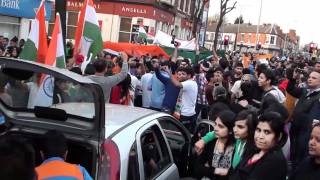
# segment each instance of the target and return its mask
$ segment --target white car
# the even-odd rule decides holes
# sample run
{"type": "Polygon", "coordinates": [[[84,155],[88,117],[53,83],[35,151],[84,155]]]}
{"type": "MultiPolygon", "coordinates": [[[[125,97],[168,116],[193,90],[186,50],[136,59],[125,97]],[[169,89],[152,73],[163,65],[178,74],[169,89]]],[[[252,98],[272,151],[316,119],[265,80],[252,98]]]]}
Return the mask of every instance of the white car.
{"type": "Polygon", "coordinates": [[[116,105],[105,104],[101,87],[89,79],[76,74],[64,69],[60,69],[28,61],[4,58],[0,58],[0,87],[5,89],[5,94],[0,94],[0,115],[5,116],[5,133],[22,135],[32,143],[36,151],[36,165],[41,164],[39,149],[45,132],[51,129],[56,129],[64,133],[68,140],[68,155],[67,162],[79,164],[85,167],[94,179],[108,180],[127,179],[133,180],[138,179],[177,179],[191,175],[192,147],[191,137],[186,128],[178,121],[168,114],[152,111],[147,109],[116,105]]]}

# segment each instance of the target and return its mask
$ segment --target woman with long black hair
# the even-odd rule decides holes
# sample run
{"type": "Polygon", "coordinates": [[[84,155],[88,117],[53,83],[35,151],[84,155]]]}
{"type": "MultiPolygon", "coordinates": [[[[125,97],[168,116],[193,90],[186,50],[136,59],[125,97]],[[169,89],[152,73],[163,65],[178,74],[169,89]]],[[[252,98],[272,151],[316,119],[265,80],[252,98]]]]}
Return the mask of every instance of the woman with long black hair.
{"type": "Polygon", "coordinates": [[[229,171],[232,165],[232,159],[234,152],[234,143],[235,143],[232,129],[234,125],[235,114],[231,111],[227,110],[220,112],[217,116],[215,123],[214,130],[216,139],[207,144],[207,145],[204,149],[203,153],[197,158],[195,162],[194,167],[196,167],[194,175],[196,178],[200,179],[204,177],[217,180],[227,180],[229,171]]]}
{"type": "Polygon", "coordinates": [[[281,146],[283,145],[286,134],[284,130],[284,124],[283,117],[279,113],[267,111],[259,117],[259,121],[254,134],[255,149],[240,161],[239,165],[231,175],[229,180],[285,180],[287,173],[287,162],[281,150],[281,146]]]}

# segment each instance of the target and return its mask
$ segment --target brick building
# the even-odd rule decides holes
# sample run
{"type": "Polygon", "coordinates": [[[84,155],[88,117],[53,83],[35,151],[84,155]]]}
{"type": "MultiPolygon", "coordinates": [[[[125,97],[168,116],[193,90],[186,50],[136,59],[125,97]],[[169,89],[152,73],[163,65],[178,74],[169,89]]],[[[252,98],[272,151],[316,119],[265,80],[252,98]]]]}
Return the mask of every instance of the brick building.
{"type": "MultiPolygon", "coordinates": [[[[298,47],[299,39],[294,30],[291,30],[288,34],[284,33],[280,26],[273,24],[260,24],[258,38],[256,34],[257,29],[257,25],[253,25],[248,23],[237,25],[239,24],[224,24],[220,29],[219,39],[220,45],[225,36],[229,36],[229,46],[227,46],[227,50],[234,50],[234,46],[236,43],[236,49],[239,50],[241,46],[241,51],[255,51],[256,42],[260,42],[262,47],[258,52],[269,53],[275,55],[280,55],[284,48],[290,47],[294,48],[298,47]]],[[[216,23],[211,23],[208,27],[206,35],[206,47],[210,49],[213,45],[213,40],[215,35],[216,23]]],[[[217,47],[220,48],[220,46],[217,47]]]]}
{"type": "MultiPolygon", "coordinates": [[[[122,42],[132,42],[134,38],[138,33],[139,22],[143,22],[147,33],[148,33],[154,36],[158,29],[170,34],[172,29],[174,29],[177,36],[177,38],[185,40],[192,38],[192,23],[191,19],[195,5],[197,0],[143,0],[145,1],[137,0],[127,0],[126,2],[118,0],[95,0],[95,5],[98,19],[102,34],[103,41],[122,42]]],[[[79,11],[83,5],[83,0],[67,0],[67,39],[73,39],[74,37],[79,11]]],[[[48,31],[51,32],[53,25],[53,18],[51,18],[51,23],[48,31]]]]}

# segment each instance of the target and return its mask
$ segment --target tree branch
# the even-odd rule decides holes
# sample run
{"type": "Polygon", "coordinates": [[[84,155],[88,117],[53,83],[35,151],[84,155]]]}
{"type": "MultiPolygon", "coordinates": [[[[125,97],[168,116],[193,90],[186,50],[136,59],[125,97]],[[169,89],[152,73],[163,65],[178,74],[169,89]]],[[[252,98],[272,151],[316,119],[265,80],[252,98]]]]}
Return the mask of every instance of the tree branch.
{"type": "Polygon", "coordinates": [[[237,3],[237,2],[238,1],[234,2],[233,6],[231,7],[226,8],[226,14],[233,10],[233,8],[234,10],[237,3]]]}

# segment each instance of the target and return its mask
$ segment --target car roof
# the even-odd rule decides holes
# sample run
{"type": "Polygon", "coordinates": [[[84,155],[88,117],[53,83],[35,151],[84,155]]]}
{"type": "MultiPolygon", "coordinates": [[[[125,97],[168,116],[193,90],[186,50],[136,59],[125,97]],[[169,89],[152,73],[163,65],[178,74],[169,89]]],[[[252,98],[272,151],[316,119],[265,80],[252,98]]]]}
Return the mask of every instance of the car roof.
{"type": "Polygon", "coordinates": [[[106,104],[105,107],[105,117],[106,121],[105,122],[105,133],[106,137],[110,136],[110,135],[124,127],[138,120],[151,115],[159,113],[157,112],[149,109],[136,107],[121,105],[110,104],[106,104]]]}
{"type": "MultiPolygon", "coordinates": [[[[58,68],[53,66],[45,65],[47,64],[37,63],[37,62],[20,59],[11,58],[1,57],[1,61],[5,63],[19,64],[19,65],[23,64],[27,65],[30,64],[40,67],[46,68],[57,73],[62,74],[66,76],[71,79],[80,83],[89,84],[96,84],[95,82],[88,78],[80,75],[71,71],[67,69],[58,68]]],[[[18,66],[16,67],[18,68],[20,67],[18,66]]],[[[23,67],[24,66],[20,66],[21,67],[23,67]]]]}

